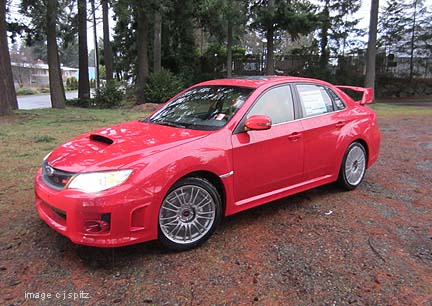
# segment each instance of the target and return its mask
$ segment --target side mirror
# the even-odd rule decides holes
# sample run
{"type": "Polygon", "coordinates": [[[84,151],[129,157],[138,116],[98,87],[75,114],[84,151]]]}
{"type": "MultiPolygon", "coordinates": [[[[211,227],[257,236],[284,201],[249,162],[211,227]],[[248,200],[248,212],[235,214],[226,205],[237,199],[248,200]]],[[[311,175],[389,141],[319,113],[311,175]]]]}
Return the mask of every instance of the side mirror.
{"type": "Polygon", "coordinates": [[[272,120],[268,116],[260,115],[254,115],[250,117],[245,121],[245,129],[246,131],[253,130],[266,130],[270,129],[272,124],[272,120]]]}

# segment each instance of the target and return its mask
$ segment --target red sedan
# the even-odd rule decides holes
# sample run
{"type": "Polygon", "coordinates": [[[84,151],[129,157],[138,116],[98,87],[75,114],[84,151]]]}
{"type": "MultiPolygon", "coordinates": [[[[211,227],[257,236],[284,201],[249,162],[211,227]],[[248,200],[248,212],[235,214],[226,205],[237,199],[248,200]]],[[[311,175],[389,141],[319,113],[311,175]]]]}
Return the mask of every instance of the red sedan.
{"type": "Polygon", "coordinates": [[[380,136],[375,113],[364,104],[372,103],[372,89],[332,85],[319,80],[289,77],[255,77],[207,81],[191,87],[180,93],[155,112],[143,120],[120,124],[82,135],[63,144],[46,156],[35,178],[36,207],[41,218],[51,227],[75,243],[100,247],[116,247],[158,239],[167,247],[177,250],[190,249],[204,242],[214,231],[221,218],[281,198],[312,188],[337,181],[343,187],[350,190],[356,188],[363,180],[366,169],[376,161],[379,153],[380,136]],[[356,102],[345,93],[345,89],[362,92],[363,98],[356,102]]]}

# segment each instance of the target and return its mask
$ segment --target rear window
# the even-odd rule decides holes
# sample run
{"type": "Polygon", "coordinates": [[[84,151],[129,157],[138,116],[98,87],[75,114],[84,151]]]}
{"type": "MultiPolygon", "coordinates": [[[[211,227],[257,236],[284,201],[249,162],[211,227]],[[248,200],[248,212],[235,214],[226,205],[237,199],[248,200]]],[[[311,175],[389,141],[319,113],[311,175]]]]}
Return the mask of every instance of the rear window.
{"type": "Polygon", "coordinates": [[[327,113],[334,111],[334,108],[332,100],[327,92],[324,87],[316,85],[310,84],[300,84],[296,86],[299,94],[303,112],[304,117],[309,117],[327,113]]]}

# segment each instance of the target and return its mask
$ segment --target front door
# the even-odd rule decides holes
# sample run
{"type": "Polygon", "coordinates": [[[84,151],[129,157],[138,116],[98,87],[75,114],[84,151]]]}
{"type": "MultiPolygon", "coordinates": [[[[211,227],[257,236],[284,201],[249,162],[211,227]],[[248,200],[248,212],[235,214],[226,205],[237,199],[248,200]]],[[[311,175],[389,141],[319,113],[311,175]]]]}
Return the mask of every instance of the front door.
{"type": "Polygon", "coordinates": [[[269,130],[241,132],[233,135],[232,139],[235,201],[245,203],[257,196],[272,192],[285,187],[302,182],[303,170],[303,143],[302,126],[300,121],[294,121],[294,111],[292,94],[289,84],[272,88],[259,97],[248,113],[247,117],[254,115],[266,115],[272,119],[272,126],[269,130]]]}

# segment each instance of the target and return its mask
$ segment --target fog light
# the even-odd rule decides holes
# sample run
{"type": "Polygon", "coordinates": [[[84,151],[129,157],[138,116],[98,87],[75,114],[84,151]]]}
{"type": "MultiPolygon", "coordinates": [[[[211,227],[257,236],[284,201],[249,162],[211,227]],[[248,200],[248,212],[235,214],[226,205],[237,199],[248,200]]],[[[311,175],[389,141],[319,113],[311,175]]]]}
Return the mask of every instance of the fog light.
{"type": "Polygon", "coordinates": [[[110,227],[109,223],[101,220],[89,220],[84,223],[85,232],[88,233],[92,234],[101,233],[105,233],[109,231],[110,227]]]}

